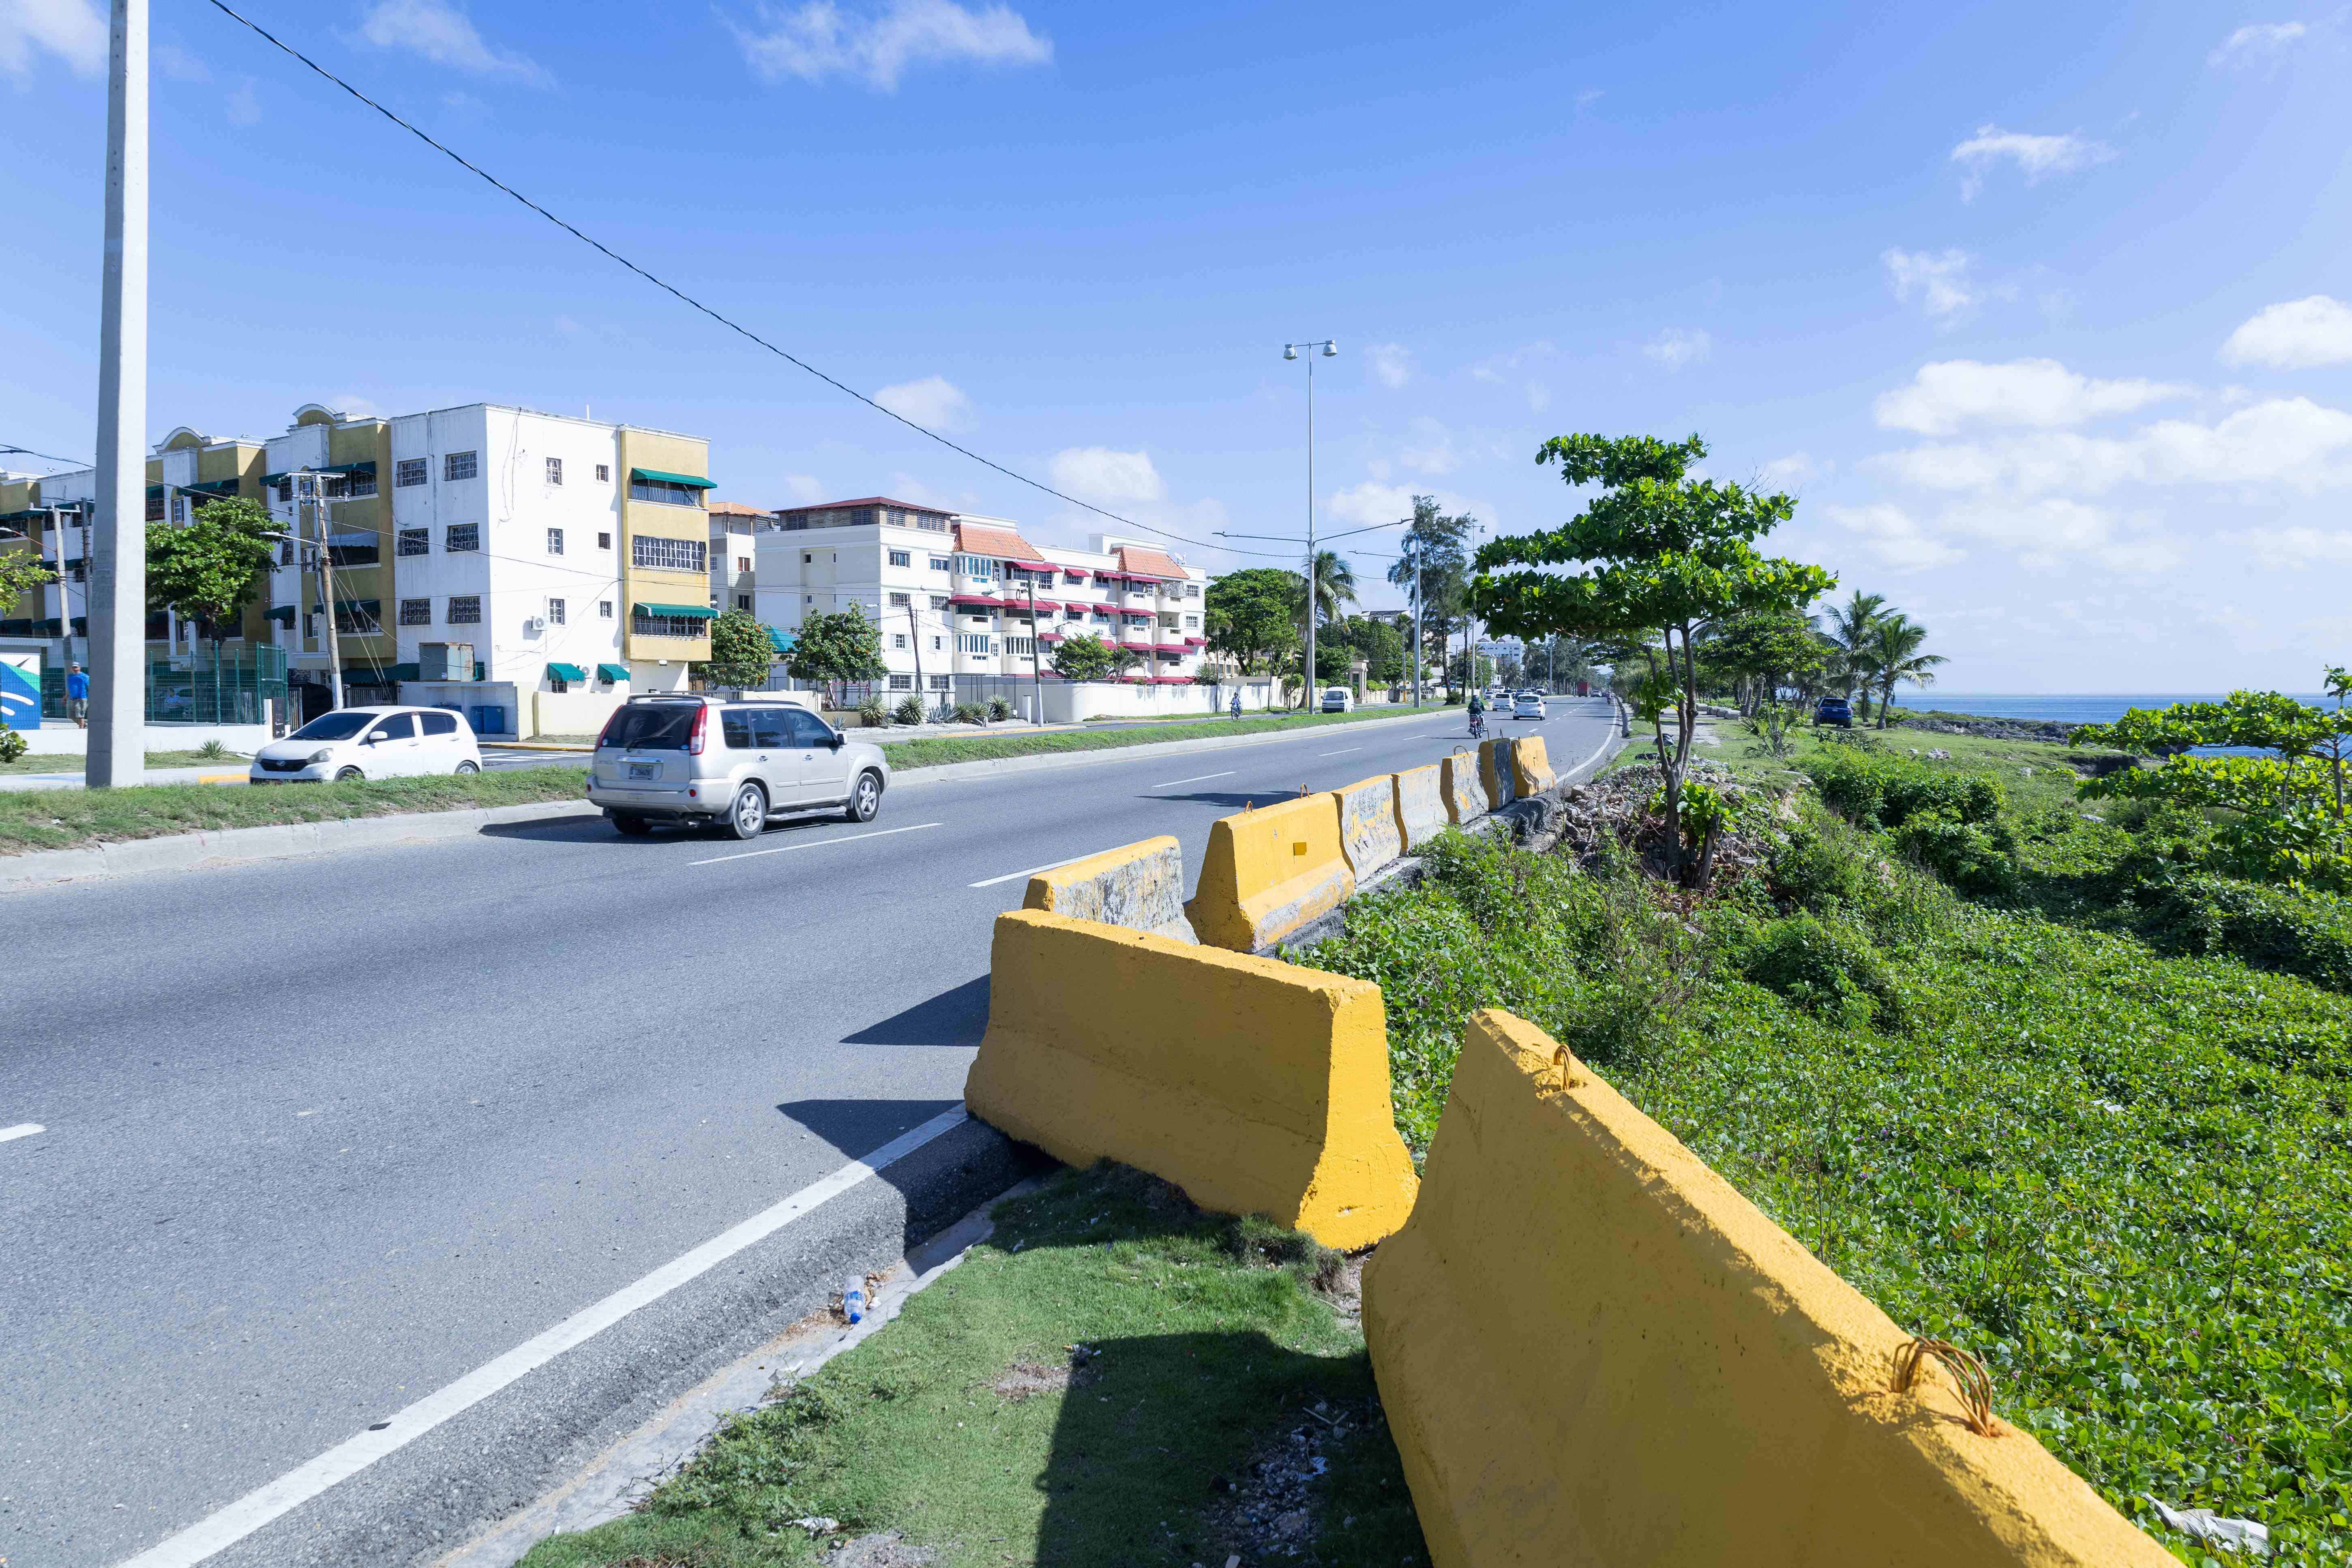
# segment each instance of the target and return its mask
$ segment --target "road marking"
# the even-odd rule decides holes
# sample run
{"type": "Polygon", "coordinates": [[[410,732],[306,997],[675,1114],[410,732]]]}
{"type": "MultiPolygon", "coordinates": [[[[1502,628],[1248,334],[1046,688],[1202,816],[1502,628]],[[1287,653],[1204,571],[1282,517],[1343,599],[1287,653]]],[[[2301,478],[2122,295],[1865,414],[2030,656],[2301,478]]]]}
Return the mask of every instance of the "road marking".
{"type": "Polygon", "coordinates": [[[968,1115],[960,1106],[929,1121],[772,1205],[399,1412],[121,1564],[119,1568],[191,1568],[508,1386],[561,1354],[687,1283],[962,1123],[968,1115]]]}
{"type": "Polygon", "coordinates": [[[967,884],[969,888],[977,889],[990,887],[1007,881],[1026,878],[1091,858],[1095,851],[1087,854],[1073,857],[1045,865],[967,884]]]}
{"type": "Polygon", "coordinates": [[[749,858],[769,855],[938,827],[943,824],[936,822],[792,844],[766,849],[743,852],[690,862],[689,867],[697,867],[749,858]]]}
{"type": "Polygon", "coordinates": [[[43,1125],[26,1122],[0,1129],[0,1142],[37,1135],[47,1131],[43,1125]]]}
{"type": "Polygon", "coordinates": [[[1182,780],[1171,781],[1149,786],[1153,789],[1231,776],[1239,770],[1226,770],[1220,773],[1195,776],[1182,780]]]}
{"type": "Polygon", "coordinates": [[[1362,750],[1362,747],[1351,747],[1318,754],[1321,757],[1326,757],[1342,754],[1347,754],[1362,750]]]}

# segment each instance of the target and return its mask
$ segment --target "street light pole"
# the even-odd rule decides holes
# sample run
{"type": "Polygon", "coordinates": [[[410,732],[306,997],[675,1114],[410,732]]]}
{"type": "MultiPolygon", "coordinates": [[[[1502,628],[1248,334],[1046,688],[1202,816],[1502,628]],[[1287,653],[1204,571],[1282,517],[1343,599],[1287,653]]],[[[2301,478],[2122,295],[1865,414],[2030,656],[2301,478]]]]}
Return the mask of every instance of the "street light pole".
{"type": "MultiPolygon", "coordinates": [[[[1314,422],[1313,379],[1315,354],[1310,353],[1307,360],[1307,543],[1305,665],[1302,673],[1302,712],[1310,710],[1307,697],[1316,682],[1316,628],[1318,581],[1315,538],[1314,479],[1314,422]]],[[[1321,350],[1320,357],[1334,357],[1337,352],[1335,340],[1285,344],[1285,360],[1297,360],[1299,349],[1321,350]]]]}
{"type": "Polygon", "coordinates": [[[93,683],[85,780],[90,788],[139,784],[144,773],[145,491],[144,427],[147,398],[148,82],[148,0],[112,0],[95,482],[98,525],[86,595],[93,683]]]}

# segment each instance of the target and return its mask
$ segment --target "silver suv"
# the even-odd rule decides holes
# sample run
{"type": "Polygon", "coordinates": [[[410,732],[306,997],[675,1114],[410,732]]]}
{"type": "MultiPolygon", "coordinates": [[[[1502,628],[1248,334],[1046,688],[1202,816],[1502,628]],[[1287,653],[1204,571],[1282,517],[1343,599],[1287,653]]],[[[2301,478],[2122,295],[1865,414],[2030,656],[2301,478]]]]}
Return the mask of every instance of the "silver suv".
{"type": "Polygon", "coordinates": [[[838,809],[853,823],[873,821],[888,781],[888,765],[879,746],[850,741],[810,710],[785,699],[730,700],[684,694],[635,696],[611,716],[596,742],[587,795],[623,835],[646,835],[656,820],[724,826],[740,839],[757,838],[772,816],[838,809]]]}

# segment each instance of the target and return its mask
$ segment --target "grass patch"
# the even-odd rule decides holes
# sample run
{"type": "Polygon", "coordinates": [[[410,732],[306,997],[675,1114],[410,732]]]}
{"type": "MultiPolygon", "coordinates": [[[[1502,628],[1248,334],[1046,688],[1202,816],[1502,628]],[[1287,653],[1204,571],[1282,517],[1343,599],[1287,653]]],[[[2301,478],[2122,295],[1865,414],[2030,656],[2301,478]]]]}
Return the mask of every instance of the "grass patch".
{"type": "Polygon", "coordinates": [[[1296,1232],[1201,1212],[1164,1182],[1107,1165],[1059,1174],[1038,1192],[999,1206],[995,1233],[876,1336],[751,1415],[737,1418],[635,1514],[588,1531],[549,1538],[523,1560],[523,1568],[637,1564],[759,1568],[824,1562],[832,1544],[790,1524],[803,1516],[838,1520],[850,1536],[896,1530],[939,1565],[1166,1564],[1283,1560],[1307,1564],[1427,1564],[1428,1557],[1376,1396],[1360,1333],[1318,1286],[1344,1282],[1344,1261],[1296,1232]]]}
{"type": "MultiPolygon", "coordinates": [[[[1239,721],[1204,719],[1190,722],[1163,721],[1138,728],[1111,731],[1068,730],[1041,733],[929,737],[892,742],[871,731],[850,731],[856,738],[875,740],[884,746],[892,770],[902,772],[954,763],[1048,753],[1095,751],[1203,738],[1216,738],[1404,717],[1411,710],[1384,706],[1348,713],[1250,717],[1239,721]]],[[[1434,716],[1446,710],[1433,704],[1422,711],[1434,716]]]]}
{"type": "Polygon", "coordinates": [[[477,774],[248,787],[205,785],[144,785],[107,790],[56,789],[0,792],[0,856],[197,831],[565,800],[585,801],[585,770],[572,766],[485,771],[477,774]]]}
{"type": "MultiPolygon", "coordinates": [[[[145,752],[146,766],[151,769],[206,766],[225,772],[242,772],[249,763],[247,754],[233,752],[215,757],[187,750],[145,752]]],[[[0,762],[0,775],[44,773],[84,773],[87,758],[80,754],[29,753],[12,763],[0,762]]]]}

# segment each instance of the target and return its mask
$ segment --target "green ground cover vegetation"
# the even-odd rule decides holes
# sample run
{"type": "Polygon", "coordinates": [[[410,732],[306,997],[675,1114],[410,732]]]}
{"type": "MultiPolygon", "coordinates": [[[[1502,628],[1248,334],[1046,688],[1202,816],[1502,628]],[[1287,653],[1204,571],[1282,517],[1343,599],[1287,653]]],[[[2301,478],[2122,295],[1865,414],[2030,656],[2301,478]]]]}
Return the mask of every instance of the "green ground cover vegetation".
{"type": "Polygon", "coordinates": [[[1199,1211],[1166,1183],[1109,1165],[1057,1173],[1040,1189],[998,1205],[995,1232],[876,1335],[749,1415],[738,1417],[637,1512],[588,1531],[549,1538],[524,1559],[524,1568],[759,1568],[822,1562],[845,1540],[893,1530],[938,1566],[1224,1563],[1228,1556],[1351,1567],[1428,1563],[1391,1440],[1381,1420],[1360,1332],[1344,1307],[1351,1276],[1344,1259],[1292,1231],[1199,1211]],[[799,1519],[835,1520],[841,1529],[814,1537],[799,1519]]]}
{"type": "MultiPolygon", "coordinates": [[[[225,772],[242,772],[248,764],[248,758],[243,753],[229,752],[211,756],[192,749],[146,752],[146,766],[152,769],[191,767],[205,767],[225,772]]],[[[43,773],[80,773],[86,772],[86,757],[79,754],[35,753],[30,752],[12,762],[0,762],[0,775],[43,773]]]]}
{"type": "Polygon", "coordinates": [[[1351,905],[1347,931],[1302,961],[1380,982],[1387,1000],[1398,1124],[1418,1152],[1433,1134],[1468,1012],[1499,1005],[1544,1026],[1912,1332],[1948,1338],[1984,1357],[2003,1417],[2023,1426],[2188,1562],[2209,1559],[2158,1521],[2147,1497],[2267,1523],[2281,1563],[2342,1563],[2352,1542],[2352,918],[2333,894],[2227,877],[2199,858],[2216,824],[2137,802],[2081,799],[2064,746],[1890,731],[1855,742],[1800,732],[1782,750],[1721,722],[1698,759],[1747,787],[1737,832],[1765,846],[1760,867],[1703,897],[1646,878],[1606,840],[1591,865],[1454,836],[1440,842],[1423,885],[1351,905]]]}
{"type": "MultiPolygon", "coordinates": [[[[1203,719],[1190,722],[1161,721],[1129,729],[1109,730],[1073,729],[1024,733],[928,737],[896,742],[852,731],[859,739],[875,739],[883,745],[893,770],[902,772],[947,763],[1028,755],[1113,749],[1184,740],[1221,737],[1405,717],[1412,710],[1384,704],[1339,714],[1256,715],[1241,719],[1203,719]]],[[[1433,716],[1444,710],[1433,703],[1423,710],[1433,716]]]]}

